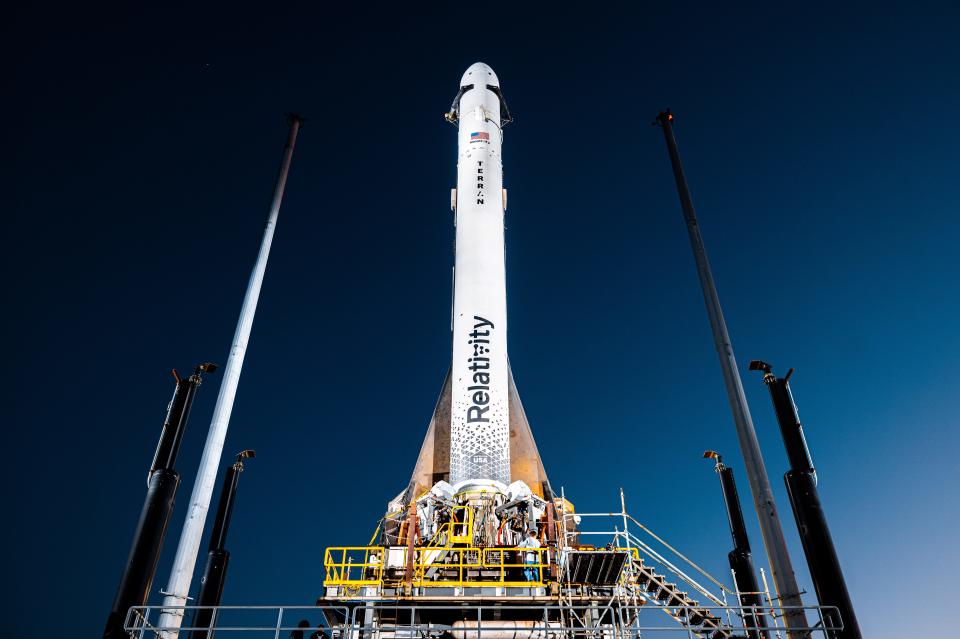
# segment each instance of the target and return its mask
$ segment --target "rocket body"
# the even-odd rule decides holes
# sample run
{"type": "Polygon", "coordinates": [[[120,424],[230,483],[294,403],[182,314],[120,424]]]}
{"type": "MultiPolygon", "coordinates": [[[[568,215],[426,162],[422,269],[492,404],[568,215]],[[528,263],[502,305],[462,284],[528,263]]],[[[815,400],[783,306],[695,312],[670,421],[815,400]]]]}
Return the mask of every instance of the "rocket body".
{"type": "Polygon", "coordinates": [[[451,318],[452,344],[452,363],[446,375],[408,486],[388,507],[391,513],[398,512],[441,483],[440,494],[452,488],[454,494],[520,494],[527,491],[540,500],[552,499],[553,494],[518,392],[508,358],[504,225],[506,202],[502,171],[502,127],[512,120],[493,69],[482,63],[473,64],[462,76],[458,93],[445,119],[458,127],[457,183],[450,202],[454,210],[455,239],[454,286],[451,318]]]}
{"type": "Polygon", "coordinates": [[[458,114],[458,156],[455,204],[455,261],[453,302],[450,447],[450,483],[455,485],[466,480],[495,480],[506,485],[510,483],[510,418],[509,414],[504,227],[505,194],[502,184],[502,100],[496,75],[486,64],[476,63],[465,72],[460,84],[459,105],[453,105],[458,114]]]}

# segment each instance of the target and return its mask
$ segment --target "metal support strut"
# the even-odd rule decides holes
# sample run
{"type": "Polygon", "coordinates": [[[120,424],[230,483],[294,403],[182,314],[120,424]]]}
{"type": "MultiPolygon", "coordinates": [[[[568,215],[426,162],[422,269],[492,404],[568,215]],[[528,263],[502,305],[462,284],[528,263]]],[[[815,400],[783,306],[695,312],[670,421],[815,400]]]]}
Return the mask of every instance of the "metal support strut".
{"type": "Polygon", "coordinates": [[[227,534],[231,520],[240,476],[244,469],[243,459],[255,458],[255,450],[245,450],[238,454],[235,462],[226,471],[215,520],[209,544],[208,559],[201,582],[201,586],[197,601],[198,610],[192,625],[199,629],[191,632],[190,639],[206,639],[213,636],[213,630],[217,621],[215,612],[221,601],[230,555],[225,547],[227,534]]]}
{"type": "Polygon", "coordinates": [[[766,624],[762,615],[763,603],[752,560],[752,554],[732,468],[723,464],[721,456],[713,451],[706,451],[703,456],[716,460],[715,471],[719,476],[728,518],[729,525],[734,547],[727,556],[734,577],[738,598],[738,605],[745,607],[753,607],[752,613],[744,614],[743,620],[751,639],[767,638],[766,624]]]}
{"type": "Polygon", "coordinates": [[[831,631],[829,636],[839,639],[861,639],[861,633],[819,496],[817,485],[817,477],[789,385],[792,368],[782,379],[775,376],[770,365],[757,359],[750,363],[750,369],[764,372],[763,380],[769,390],[791,468],[784,477],[813,584],[828,626],[844,628],[838,631],[831,631]],[[833,618],[839,612],[840,619],[833,618]]]}
{"type": "Polygon", "coordinates": [[[165,536],[172,513],[181,475],[174,469],[194,398],[201,381],[201,372],[214,372],[218,366],[208,363],[197,366],[194,374],[184,381],[174,369],[175,389],[148,476],[148,489],[129,555],[103,635],[104,639],[128,639],[129,635],[123,628],[129,608],[145,605],[151,589],[165,536]]]}

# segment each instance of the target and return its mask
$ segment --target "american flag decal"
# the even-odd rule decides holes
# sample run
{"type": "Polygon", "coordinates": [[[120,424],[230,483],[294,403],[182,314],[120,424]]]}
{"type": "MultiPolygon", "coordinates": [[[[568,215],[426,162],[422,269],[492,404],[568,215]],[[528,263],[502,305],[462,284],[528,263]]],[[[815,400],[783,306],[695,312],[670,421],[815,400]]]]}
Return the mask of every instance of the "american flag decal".
{"type": "Polygon", "coordinates": [[[485,132],[472,132],[470,138],[471,138],[471,142],[475,141],[484,140],[489,140],[489,134],[485,132]]]}

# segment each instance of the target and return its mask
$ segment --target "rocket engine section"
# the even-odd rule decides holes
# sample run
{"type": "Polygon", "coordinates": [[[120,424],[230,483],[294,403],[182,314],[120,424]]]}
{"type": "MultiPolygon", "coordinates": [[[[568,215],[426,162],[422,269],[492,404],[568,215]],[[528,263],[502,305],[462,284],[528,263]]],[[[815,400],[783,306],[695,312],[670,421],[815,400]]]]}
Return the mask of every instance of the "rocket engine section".
{"type": "MultiPolygon", "coordinates": [[[[418,544],[433,547],[450,547],[456,545],[479,547],[517,546],[533,530],[538,536],[550,534],[542,523],[549,504],[534,494],[524,482],[518,481],[507,487],[491,482],[466,482],[457,488],[441,480],[415,502],[418,544]]],[[[390,504],[386,522],[382,538],[384,545],[400,545],[411,531],[401,521],[408,510],[399,497],[390,504]]]]}

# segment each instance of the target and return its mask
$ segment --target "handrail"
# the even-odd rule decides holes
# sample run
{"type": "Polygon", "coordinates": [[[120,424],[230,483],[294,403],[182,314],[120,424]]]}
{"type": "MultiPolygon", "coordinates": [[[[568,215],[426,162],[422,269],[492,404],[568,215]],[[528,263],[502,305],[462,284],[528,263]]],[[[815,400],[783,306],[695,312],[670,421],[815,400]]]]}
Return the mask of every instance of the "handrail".
{"type": "Polygon", "coordinates": [[[626,517],[652,537],[673,552],[679,557],[695,568],[699,572],[730,594],[736,594],[730,589],[716,579],[697,564],[681,553],[675,548],[657,535],[644,525],[627,513],[626,517]]]}
{"type": "Polygon", "coordinates": [[[499,569],[500,573],[500,582],[492,582],[503,585],[519,583],[506,580],[507,569],[513,569],[536,570],[537,579],[520,582],[521,586],[539,587],[544,585],[544,569],[550,567],[548,548],[532,548],[524,547],[500,548],[495,547],[483,549],[482,558],[483,567],[499,569]],[[505,560],[509,552],[515,554],[519,562],[510,563],[505,560]],[[498,561],[490,561],[487,556],[491,554],[496,554],[500,557],[498,561]],[[527,557],[536,553],[536,562],[526,562],[527,557]]]}
{"type": "MultiPolygon", "coordinates": [[[[462,586],[466,585],[540,587],[544,585],[545,568],[549,568],[549,548],[505,547],[466,547],[440,546],[416,548],[413,565],[414,569],[413,584],[419,586],[442,585],[428,578],[428,573],[431,568],[457,569],[457,580],[442,579],[443,586],[462,586]],[[511,573],[518,573],[522,569],[536,569],[537,580],[513,579],[511,573]],[[499,578],[492,579],[487,576],[470,576],[470,570],[498,570],[499,578]],[[536,562],[524,561],[529,554],[536,554],[536,562]]],[[[384,571],[385,548],[380,546],[327,548],[324,556],[325,586],[347,586],[382,585],[386,582],[384,571]],[[352,573],[353,568],[360,570],[360,577],[356,578],[352,573]]]]}
{"type": "Polygon", "coordinates": [[[426,577],[430,568],[456,568],[458,575],[457,580],[443,579],[442,586],[468,586],[466,585],[537,587],[543,586],[544,569],[550,565],[544,559],[548,548],[494,547],[490,548],[445,546],[418,549],[414,562],[414,574],[413,585],[418,586],[441,585],[426,577]],[[508,579],[508,570],[512,572],[520,569],[535,569],[537,573],[537,580],[508,579]],[[538,561],[528,563],[524,561],[510,562],[506,559],[510,553],[536,553],[538,561]],[[479,576],[475,578],[469,574],[471,569],[490,569],[500,571],[499,579],[492,579],[479,576]],[[490,557],[498,553],[498,558],[490,557]]]}
{"type": "Polygon", "coordinates": [[[458,510],[466,512],[465,521],[458,521],[452,520],[447,524],[451,527],[449,537],[450,543],[463,543],[470,544],[473,540],[473,508],[466,506],[459,506],[452,509],[451,517],[454,517],[458,510]],[[463,527],[463,530],[457,533],[457,527],[463,527]]]}
{"type": "Polygon", "coordinates": [[[382,583],[383,574],[384,546],[358,546],[356,547],[328,547],[325,552],[324,559],[324,566],[326,575],[324,584],[357,586],[366,585],[377,585],[382,583]],[[361,577],[357,579],[352,578],[351,572],[355,568],[360,570],[361,577]],[[354,554],[363,552],[363,561],[353,561],[354,554]],[[340,553],[339,561],[335,560],[335,553],[340,553]]]}
{"type": "MultiPolygon", "coordinates": [[[[335,605],[303,606],[142,606],[129,608],[123,628],[133,636],[145,636],[144,630],[160,633],[170,629],[157,624],[161,612],[173,610],[183,611],[185,619],[195,618],[198,610],[213,610],[218,637],[250,637],[252,633],[273,633],[273,637],[287,637],[291,632],[317,630],[330,639],[359,639],[370,636],[373,631],[398,631],[409,637],[453,630],[454,626],[428,622],[431,612],[443,613],[439,617],[453,617],[477,623],[469,628],[469,637],[494,639],[504,631],[526,632],[549,629],[549,634],[582,637],[593,631],[607,627],[615,629],[614,636],[628,636],[650,632],[651,636],[688,637],[700,627],[669,626],[641,621],[661,611],[673,615],[679,610],[692,611],[693,607],[625,604],[618,603],[596,628],[576,623],[577,614],[589,610],[592,604],[413,604],[383,601],[355,607],[335,605]],[[498,621],[506,610],[512,618],[535,620],[533,628],[520,622],[498,621]],[[389,613],[389,621],[379,619],[379,611],[389,613]],[[299,619],[311,624],[308,630],[299,619]],[[243,626],[235,623],[245,619],[243,626]]],[[[813,626],[795,629],[823,639],[844,627],[831,621],[838,618],[835,607],[807,605],[774,607],[768,610],[781,616],[788,611],[800,609],[813,613],[813,626]]],[[[698,606],[696,610],[709,612],[717,620],[732,614],[741,618],[756,613],[756,606],[698,606]]],[[[184,623],[180,632],[210,629],[184,623]]],[[[739,628],[723,623],[722,629],[737,632],[739,628]]]]}
{"type": "Polygon", "coordinates": [[[428,544],[427,547],[437,547],[442,543],[451,544],[457,543],[462,544],[471,544],[473,541],[473,509],[468,506],[458,506],[453,509],[454,512],[461,510],[466,511],[465,521],[448,521],[440,525],[428,544]],[[458,534],[458,528],[464,528],[458,534]]]}
{"type": "Polygon", "coordinates": [[[427,572],[433,567],[457,568],[458,576],[457,581],[443,580],[443,585],[447,586],[460,585],[465,581],[465,570],[481,567],[480,554],[479,549],[475,548],[452,547],[451,546],[418,549],[414,561],[414,569],[413,584],[419,586],[430,584],[432,580],[427,579],[427,572]],[[453,559],[456,563],[451,563],[449,559],[453,559]],[[467,559],[474,556],[475,560],[467,559]],[[442,557],[442,562],[436,561],[442,557]]]}
{"type": "MultiPolygon", "coordinates": [[[[723,601],[714,595],[686,573],[645,542],[628,531],[578,531],[580,535],[601,535],[622,536],[640,546],[648,555],[695,588],[704,595],[719,605],[724,605],[723,601]]],[[[605,513],[577,513],[578,517],[614,517],[619,518],[623,517],[632,522],[708,579],[726,593],[732,594],[736,593],[705,570],[630,515],[622,512],[618,513],[607,512],[605,513]]],[[[563,514],[560,519],[563,520],[574,515],[563,514]]]]}
{"type": "MultiPolygon", "coordinates": [[[[692,586],[699,592],[718,605],[725,605],[725,603],[671,562],[665,558],[640,539],[628,532],[629,537],[641,548],[657,561],[664,565],[668,570],[674,573],[692,586]]],[[[707,576],[724,590],[734,593],[721,583],[716,581],[708,574],[707,576]]]]}

